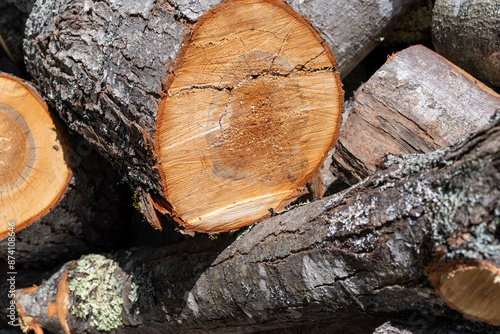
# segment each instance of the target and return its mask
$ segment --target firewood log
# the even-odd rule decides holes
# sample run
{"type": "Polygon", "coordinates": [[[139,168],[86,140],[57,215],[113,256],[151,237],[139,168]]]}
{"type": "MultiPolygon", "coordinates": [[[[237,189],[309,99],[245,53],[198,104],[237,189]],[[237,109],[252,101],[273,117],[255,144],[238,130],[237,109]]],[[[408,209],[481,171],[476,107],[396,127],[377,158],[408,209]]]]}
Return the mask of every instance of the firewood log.
{"type": "Polygon", "coordinates": [[[434,12],[432,20],[432,36],[434,46],[437,52],[476,77],[495,86],[500,86],[500,20],[499,5],[497,1],[480,1],[466,0],[458,2],[451,0],[437,0],[434,7],[434,12]]]}
{"type": "Polygon", "coordinates": [[[334,166],[340,170],[337,174],[347,182],[352,184],[366,177],[375,171],[377,165],[386,153],[426,153],[456,142],[482,127],[500,105],[500,96],[476,79],[434,52],[422,46],[413,46],[393,55],[356,93],[353,105],[339,136],[339,143],[333,154],[334,166]]]}
{"type": "Polygon", "coordinates": [[[245,1],[227,1],[200,18],[178,56],[172,72],[167,79],[167,91],[159,107],[156,137],[156,151],[164,196],[171,207],[170,211],[180,224],[197,231],[215,232],[234,229],[254,222],[269,214],[269,208],[277,211],[305,192],[303,186],[318,170],[337,135],[342,105],[341,85],[333,56],[314,29],[300,16],[279,1],[245,1]]]}
{"type": "MultiPolygon", "coordinates": [[[[101,151],[139,193],[141,209],[153,226],[160,227],[154,208],[172,214],[177,221],[191,229],[212,232],[233,229],[252,222],[273,210],[277,211],[302,193],[306,182],[313,177],[336,135],[342,97],[336,64],[327,45],[307,20],[280,1],[218,1],[132,2],[119,7],[111,2],[81,2],[69,0],[41,0],[36,3],[27,24],[25,46],[27,68],[70,128],[81,134],[101,151]],[[247,168],[235,167],[235,162],[247,168]]],[[[317,1],[307,5],[292,1],[293,8],[303,13],[321,29],[321,34],[340,55],[340,67],[349,69],[378,42],[376,38],[364,38],[366,31],[354,27],[365,27],[346,17],[343,35],[337,35],[336,15],[329,15],[333,9],[344,12],[346,6],[317,1]]],[[[358,17],[374,23],[367,29],[377,34],[385,30],[413,0],[389,2],[386,7],[376,1],[356,8],[358,17]]]]}
{"type": "Polygon", "coordinates": [[[373,319],[384,319],[390,314],[414,311],[440,317],[450,312],[433,294],[467,317],[496,326],[500,324],[499,296],[500,292],[500,242],[498,235],[500,188],[500,112],[489,125],[460,143],[432,153],[388,156],[379,170],[369,178],[343,192],[270,218],[237,236],[223,235],[217,241],[198,237],[198,242],[181,243],[160,249],[137,248],[110,256],[90,255],[66,264],[41,286],[17,291],[16,296],[21,322],[25,329],[45,328],[55,333],[83,332],[142,333],[220,333],[249,332],[329,321],[337,330],[349,322],[357,332],[366,333],[377,326],[373,319]]]}
{"type": "Polygon", "coordinates": [[[71,146],[68,137],[48,111],[47,106],[33,87],[17,78],[0,72],[0,236],[1,258],[8,262],[10,272],[28,268],[50,268],[89,251],[97,249],[103,251],[121,243],[118,230],[125,225],[118,222],[119,217],[120,197],[111,190],[109,182],[104,176],[90,146],[76,145],[76,152],[71,146]]]}
{"type": "Polygon", "coordinates": [[[0,150],[2,154],[0,162],[0,186],[2,190],[0,200],[0,238],[5,238],[10,231],[15,232],[25,227],[47,213],[61,198],[66,192],[72,173],[67,162],[67,141],[63,139],[45,104],[38,95],[27,86],[15,78],[7,75],[0,75],[0,135],[0,150]]]}

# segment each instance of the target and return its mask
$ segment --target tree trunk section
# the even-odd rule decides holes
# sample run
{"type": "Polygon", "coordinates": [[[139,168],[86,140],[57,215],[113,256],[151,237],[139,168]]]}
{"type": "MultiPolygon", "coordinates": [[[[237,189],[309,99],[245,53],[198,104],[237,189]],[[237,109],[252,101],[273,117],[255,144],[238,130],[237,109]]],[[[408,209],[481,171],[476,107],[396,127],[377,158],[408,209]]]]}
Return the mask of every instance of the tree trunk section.
{"type": "Polygon", "coordinates": [[[204,237],[160,249],[135,249],[110,257],[90,255],[65,265],[50,279],[37,289],[17,291],[18,306],[24,326],[42,326],[56,333],[68,333],[70,329],[80,333],[96,333],[109,330],[113,333],[232,333],[289,327],[316,322],[331,322],[334,329],[353,322],[359,331],[367,332],[374,319],[406,311],[421,311],[436,317],[449,312],[435,296],[428,280],[428,272],[438,296],[468,317],[495,325],[500,321],[498,309],[500,241],[498,235],[500,192],[498,181],[500,177],[500,114],[496,114],[495,119],[486,127],[464,141],[451,147],[424,155],[387,156],[381,170],[357,185],[341,193],[270,218],[235,236],[222,234],[217,241],[204,237]],[[473,280],[462,280],[461,293],[456,299],[445,286],[465,274],[464,265],[486,274],[480,286],[473,280]]]}
{"type": "Polygon", "coordinates": [[[373,173],[385,154],[414,153],[426,153],[453,144],[485,125],[496,109],[500,108],[500,96],[462,70],[430,50],[422,46],[413,46],[402,51],[391,57],[356,93],[353,105],[339,135],[338,145],[333,151],[333,166],[339,170],[335,173],[345,182],[353,184],[373,173]]]}
{"type": "Polygon", "coordinates": [[[46,105],[32,86],[12,76],[0,73],[0,238],[1,256],[9,265],[9,272],[30,268],[51,268],[90,251],[103,250],[121,244],[120,230],[125,226],[118,222],[121,197],[112,190],[101,164],[87,142],[73,140],[73,147],[68,137],[59,127],[57,121],[50,115],[46,105]]]}
{"type": "MultiPolygon", "coordinates": [[[[27,69],[43,91],[49,103],[55,107],[70,129],[77,132],[98,148],[120,173],[128,179],[133,188],[142,188],[137,192],[146,195],[140,199],[144,207],[148,207],[147,192],[161,193],[160,178],[155,169],[156,155],[153,151],[158,110],[164,85],[183,42],[190,33],[199,17],[220,2],[216,0],[198,1],[132,2],[119,6],[107,1],[91,2],[80,2],[68,0],[41,0],[36,3],[27,24],[25,46],[27,69]]],[[[338,16],[344,19],[345,7],[352,2],[347,1],[330,6],[320,1],[315,2],[309,1],[307,6],[292,1],[293,8],[314,22],[341,61],[340,67],[345,75],[377,42],[378,37],[364,38],[366,31],[377,33],[393,23],[404,8],[414,1],[394,1],[383,5],[376,1],[358,4],[356,14],[367,24],[361,24],[347,18],[344,26],[336,26],[338,16]],[[347,49],[340,41],[353,41],[353,46],[347,49]],[[360,26],[367,26],[366,30],[360,31],[360,26]],[[328,22],[324,20],[328,16],[332,17],[328,22]],[[334,6],[337,14],[331,12],[334,6]],[[340,29],[345,33],[336,34],[340,29]]]]}
{"type": "Polygon", "coordinates": [[[467,0],[458,2],[451,0],[439,0],[435,2],[432,24],[433,43],[436,51],[474,76],[496,86],[500,86],[500,4],[496,1],[479,1],[467,0]]]}

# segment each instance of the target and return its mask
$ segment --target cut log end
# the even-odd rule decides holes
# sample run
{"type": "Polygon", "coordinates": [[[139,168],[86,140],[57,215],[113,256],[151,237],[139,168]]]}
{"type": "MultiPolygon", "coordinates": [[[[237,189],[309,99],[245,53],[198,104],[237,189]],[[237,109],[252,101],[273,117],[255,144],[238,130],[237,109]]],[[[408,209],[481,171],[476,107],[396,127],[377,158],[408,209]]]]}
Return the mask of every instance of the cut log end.
{"type": "Polygon", "coordinates": [[[185,43],[168,80],[168,88],[160,106],[156,147],[159,158],[159,169],[166,198],[180,223],[195,231],[216,232],[231,230],[250,224],[269,214],[270,209],[279,210],[305,192],[304,184],[315,175],[337,135],[342,107],[343,92],[333,56],[311,25],[279,0],[225,1],[202,17],[185,43]]]}
{"type": "Polygon", "coordinates": [[[472,263],[453,265],[448,265],[441,269],[437,275],[430,275],[435,287],[436,294],[450,306],[469,318],[496,326],[500,326],[500,310],[499,306],[500,294],[500,269],[486,262],[482,261],[472,263]]]}
{"type": "Polygon", "coordinates": [[[17,231],[25,227],[45,214],[58,202],[65,192],[72,174],[67,162],[66,149],[66,144],[49,113],[46,105],[34,90],[17,78],[4,74],[0,74],[0,239],[5,238],[12,229],[17,231]]]}

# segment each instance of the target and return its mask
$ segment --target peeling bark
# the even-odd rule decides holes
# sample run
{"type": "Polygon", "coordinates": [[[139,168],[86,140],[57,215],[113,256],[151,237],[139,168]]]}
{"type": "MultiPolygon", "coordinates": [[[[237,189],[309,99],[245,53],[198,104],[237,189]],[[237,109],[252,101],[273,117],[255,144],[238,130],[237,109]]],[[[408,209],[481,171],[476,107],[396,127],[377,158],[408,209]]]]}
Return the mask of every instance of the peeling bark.
{"type": "MultiPolygon", "coordinates": [[[[389,156],[374,175],[346,191],[270,218],[236,235],[221,235],[216,241],[203,237],[160,249],[139,248],[106,257],[91,255],[64,266],[49,280],[34,291],[17,291],[18,308],[28,317],[36,317],[42,326],[56,333],[64,333],[59,320],[49,319],[45,310],[54,300],[53,292],[66,275],[69,286],[67,324],[79,333],[98,333],[108,327],[110,314],[117,318],[112,321],[112,333],[234,333],[295,326],[317,322],[329,322],[337,329],[347,322],[378,318],[405,311],[421,311],[433,316],[446,315],[451,311],[435,297],[425,270],[431,275],[449,266],[475,262],[487,263],[494,268],[500,268],[500,239],[498,235],[498,222],[500,218],[500,113],[493,120],[487,127],[454,146],[423,155],[389,156]],[[108,302],[93,306],[89,312],[83,312],[90,302],[77,293],[89,287],[94,294],[108,294],[108,302]],[[115,289],[98,289],[112,283],[115,289]],[[108,309],[108,317],[99,316],[108,309]],[[108,268],[93,272],[91,268],[108,268]]],[[[495,304],[498,300],[489,300],[486,293],[483,300],[495,304]]],[[[485,319],[493,324],[496,319],[485,319]]]]}

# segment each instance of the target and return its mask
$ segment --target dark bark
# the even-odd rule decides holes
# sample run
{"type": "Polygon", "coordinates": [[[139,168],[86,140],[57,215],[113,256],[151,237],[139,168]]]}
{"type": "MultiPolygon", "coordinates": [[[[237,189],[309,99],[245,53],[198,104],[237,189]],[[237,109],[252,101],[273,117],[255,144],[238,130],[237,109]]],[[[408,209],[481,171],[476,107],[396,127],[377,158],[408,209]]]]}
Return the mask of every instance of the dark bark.
{"type": "Polygon", "coordinates": [[[426,334],[430,333],[435,334],[466,334],[479,333],[484,334],[499,333],[499,329],[492,326],[486,326],[483,324],[465,319],[458,316],[441,317],[437,317],[427,314],[422,314],[415,312],[412,312],[400,315],[376,328],[373,334],[426,334]]]}
{"type": "MultiPolygon", "coordinates": [[[[73,177],[64,196],[58,204],[48,213],[36,222],[16,233],[15,240],[16,251],[14,256],[16,261],[16,270],[39,269],[51,269],[58,265],[87,253],[107,251],[121,247],[127,243],[129,237],[123,232],[131,228],[132,221],[126,219],[133,210],[131,196],[128,192],[119,192],[122,187],[114,187],[105,173],[105,162],[100,159],[87,142],[82,139],[73,139],[74,143],[71,152],[73,163],[73,177]]],[[[7,260],[7,239],[0,241],[0,258],[7,260]]]]}
{"type": "MultiPolygon", "coordinates": [[[[86,2],[67,0],[38,0],[27,23],[25,45],[27,69],[43,91],[48,102],[56,108],[71,130],[81,134],[98,149],[131,184],[133,188],[143,188],[139,192],[152,190],[160,195],[159,178],[154,167],[155,157],[153,149],[157,111],[163,84],[185,36],[192,28],[195,21],[220,0],[190,1],[181,0],[129,2],[117,5],[108,1],[86,2]]],[[[313,21],[335,53],[344,75],[378,43],[378,35],[394,23],[402,12],[413,0],[390,1],[383,5],[376,1],[355,3],[347,1],[330,6],[326,1],[316,0],[305,3],[291,2],[292,7],[313,21]],[[355,6],[357,18],[365,24],[344,16],[346,5],[355,6]],[[338,26],[337,22],[343,22],[345,26],[338,26]]],[[[145,205],[148,199],[141,199],[145,205]]]]}
{"type": "Polygon", "coordinates": [[[152,150],[156,113],[161,91],[169,68],[179,48],[186,26],[175,20],[173,15],[159,2],[128,2],[124,5],[116,5],[106,2],[85,3],[77,1],[56,1],[49,0],[36,2],[27,24],[25,46],[27,68],[42,90],[49,103],[54,105],[71,130],[78,132],[99,149],[110,160],[114,167],[131,181],[133,186],[140,184],[147,189],[158,189],[156,172],[152,168],[154,161],[152,150]]]}
{"type": "MultiPolygon", "coordinates": [[[[496,114],[495,120],[486,128],[454,146],[424,155],[389,156],[384,162],[383,168],[361,183],[341,193],[269,218],[237,235],[220,235],[216,241],[203,237],[161,249],[137,248],[108,257],[91,255],[66,265],[36,291],[17,293],[18,303],[26,316],[36,316],[39,323],[55,333],[63,333],[61,321],[79,333],[98,333],[98,329],[112,329],[112,333],[235,333],[297,326],[319,322],[330,322],[337,330],[349,322],[369,327],[376,321],[403,311],[419,311],[436,317],[452,312],[435,297],[425,271],[432,273],[451,264],[467,261],[487,263],[498,269],[500,265],[500,241],[498,230],[500,215],[500,114],[496,114]],[[70,310],[66,318],[49,318],[44,310],[65,285],[65,274],[67,278],[70,310]],[[80,291],[91,291],[95,297],[101,293],[104,297],[101,302],[93,302],[80,291]],[[105,287],[98,292],[96,286],[105,287]]],[[[370,332],[365,327],[359,331],[370,332]]]]}

